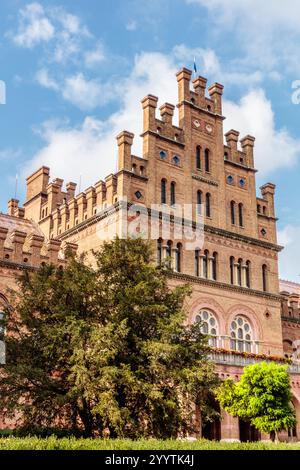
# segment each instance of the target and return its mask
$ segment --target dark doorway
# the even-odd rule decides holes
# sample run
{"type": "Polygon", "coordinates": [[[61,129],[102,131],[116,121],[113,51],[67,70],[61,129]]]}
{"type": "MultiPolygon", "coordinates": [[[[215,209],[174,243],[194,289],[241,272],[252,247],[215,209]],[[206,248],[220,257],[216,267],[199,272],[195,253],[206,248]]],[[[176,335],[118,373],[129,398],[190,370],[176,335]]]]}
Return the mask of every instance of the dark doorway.
{"type": "Polygon", "coordinates": [[[202,436],[204,439],[221,441],[221,426],[220,419],[215,419],[214,421],[208,422],[203,425],[202,430],[202,436]]]}
{"type": "Polygon", "coordinates": [[[215,411],[215,417],[212,417],[212,421],[204,421],[202,425],[202,437],[209,440],[217,440],[217,441],[221,440],[221,430],[220,409],[219,404],[216,402],[213,396],[209,395],[208,399],[208,403],[211,408],[215,411]]]}
{"type": "Polygon", "coordinates": [[[239,421],[239,425],[240,441],[243,442],[251,442],[258,441],[261,439],[261,435],[259,431],[253,426],[248,422],[246,422],[240,419],[239,421]]]}

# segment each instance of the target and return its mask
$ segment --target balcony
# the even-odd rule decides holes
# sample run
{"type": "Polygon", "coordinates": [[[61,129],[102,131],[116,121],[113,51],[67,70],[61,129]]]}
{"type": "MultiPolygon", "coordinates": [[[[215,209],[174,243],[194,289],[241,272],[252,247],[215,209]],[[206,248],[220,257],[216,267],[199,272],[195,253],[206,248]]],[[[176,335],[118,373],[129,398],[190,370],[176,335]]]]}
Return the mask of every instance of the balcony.
{"type": "MultiPolygon", "coordinates": [[[[254,364],[264,361],[267,362],[276,362],[280,364],[285,364],[284,359],[263,355],[242,353],[238,353],[235,351],[224,351],[212,350],[209,354],[209,359],[217,364],[223,365],[232,366],[246,367],[247,365],[254,364]]],[[[289,364],[288,372],[295,374],[300,374],[300,363],[294,362],[289,364]]]]}

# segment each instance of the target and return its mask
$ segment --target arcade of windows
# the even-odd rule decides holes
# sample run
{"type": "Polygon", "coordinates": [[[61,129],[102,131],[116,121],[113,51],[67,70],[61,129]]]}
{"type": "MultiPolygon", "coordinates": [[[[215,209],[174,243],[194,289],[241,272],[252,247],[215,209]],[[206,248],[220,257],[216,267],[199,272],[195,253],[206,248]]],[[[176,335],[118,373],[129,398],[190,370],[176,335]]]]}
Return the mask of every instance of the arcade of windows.
{"type": "MultiPolygon", "coordinates": [[[[210,253],[207,249],[203,251],[197,248],[194,252],[194,276],[201,278],[216,281],[218,280],[218,253],[216,252],[210,253]]],[[[164,244],[161,238],[157,240],[157,264],[160,265],[164,260],[168,261],[170,267],[177,272],[181,273],[183,264],[183,247],[181,243],[174,244],[170,239],[164,244]]],[[[251,289],[251,262],[248,260],[244,262],[242,258],[236,259],[232,255],[229,260],[230,274],[230,284],[233,285],[251,289]]],[[[262,291],[267,292],[268,290],[268,268],[266,264],[261,265],[261,281],[262,291]]]]}
{"type": "MultiPolygon", "coordinates": [[[[210,173],[210,151],[207,147],[204,151],[204,169],[206,173],[210,173]]],[[[199,144],[196,148],[196,168],[197,170],[201,170],[202,168],[202,164],[201,147],[199,144]]]]}
{"type": "Polygon", "coordinates": [[[241,352],[251,352],[258,353],[258,342],[254,340],[253,329],[247,317],[239,314],[234,317],[230,325],[230,330],[228,335],[220,335],[219,325],[216,317],[213,312],[207,309],[203,309],[195,316],[195,322],[200,324],[200,329],[202,333],[208,336],[208,342],[211,347],[229,348],[231,350],[241,352]]]}

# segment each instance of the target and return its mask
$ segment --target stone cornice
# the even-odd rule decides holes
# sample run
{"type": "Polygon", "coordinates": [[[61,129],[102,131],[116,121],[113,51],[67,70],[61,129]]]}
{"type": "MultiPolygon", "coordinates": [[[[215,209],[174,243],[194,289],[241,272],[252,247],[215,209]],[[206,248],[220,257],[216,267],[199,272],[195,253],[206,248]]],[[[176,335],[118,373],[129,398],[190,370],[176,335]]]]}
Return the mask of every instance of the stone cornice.
{"type": "Polygon", "coordinates": [[[283,248],[282,246],[268,242],[253,238],[248,236],[235,233],[222,229],[206,225],[205,225],[203,229],[209,233],[215,234],[236,240],[255,245],[278,252],[280,252],[283,248]]]}
{"type": "Polygon", "coordinates": [[[210,185],[217,186],[219,186],[219,183],[216,181],[205,177],[200,175],[194,174],[192,174],[192,179],[193,179],[206,183],[210,185]]]}
{"type": "Polygon", "coordinates": [[[252,296],[254,296],[276,301],[281,302],[282,298],[280,295],[270,293],[242,287],[224,283],[217,281],[211,280],[190,275],[181,273],[172,272],[168,275],[172,278],[178,279],[185,282],[190,283],[194,283],[211,287],[214,287],[223,290],[227,290],[252,296]]]}
{"type": "Polygon", "coordinates": [[[144,181],[148,181],[148,177],[143,175],[139,175],[131,171],[124,169],[117,172],[116,175],[117,177],[120,174],[125,174],[130,176],[144,181]]]}
{"type": "Polygon", "coordinates": [[[269,220],[278,221],[278,218],[270,216],[257,212],[258,219],[259,218],[261,218],[269,220]]]}
{"type": "Polygon", "coordinates": [[[225,120],[225,117],[217,113],[215,113],[205,108],[200,107],[190,101],[186,100],[183,100],[176,106],[179,107],[183,104],[189,105],[190,107],[202,112],[214,118],[218,118],[222,120],[225,120]]]}
{"type": "MultiPolygon", "coordinates": [[[[204,230],[205,232],[228,238],[257,246],[274,251],[279,252],[283,249],[283,247],[275,244],[232,232],[222,229],[207,225],[204,225],[204,230]]],[[[125,202],[120,201],[88,219],[82,222],[76,226],[64,232],[63,234],[56,237],[59,240],[63,240],[74,234],[79,232],[89,226],[102,220],[107,216],[116,211],[124,207],[125,202]]],[[[185,224],[184,223],[196,229],[196,222],[189,220],[179,218],[171,214],[165,214],[161,211],[154,211],[141,205],[141,212],[147,211],[148,215],[161,219],[165,216],[170,218],[170,222],[185,224]]],[[[127,209],[133,204],[131,203],[127,203],[127,209]]]]}
{"type": "Polygon", "coordinates": [[[33,271],[37,270],[38,268],[33,266],[21,263],[5,260],[0,260],[0,267],[3,267],[14,270],[22,271],[26,270],[33,271]]]}
{"type": "Polygon", "coordinates": [[[161,134],[159,134],[151,130],[147,130],[140,134],[140,137],[144,137],[145,135],[149,134],[156,137],[166,141],[173,144],[177,145],[183,148],[185,147],[185,143],[183,143],[177,140],[173,139],[172,139],[161,134]]]}
{"type": "Polygon", "coordinates": [[[292,317],[281,316],[282,320],[283,321],[289,323],[287,322],[294,323],[295,323],[300,325],[300,318],[296,318],[292,317]]]}
{"type": "Polygon", "coordinates": [[[232,162],[234,161],[224,159],[224,164],[228,164],[232,166],[237,167],[244,170],[252,172],[254,172],[254,173],[258,171],[257,169],[253,168],[247,166],[237,162],[232,162]]]}

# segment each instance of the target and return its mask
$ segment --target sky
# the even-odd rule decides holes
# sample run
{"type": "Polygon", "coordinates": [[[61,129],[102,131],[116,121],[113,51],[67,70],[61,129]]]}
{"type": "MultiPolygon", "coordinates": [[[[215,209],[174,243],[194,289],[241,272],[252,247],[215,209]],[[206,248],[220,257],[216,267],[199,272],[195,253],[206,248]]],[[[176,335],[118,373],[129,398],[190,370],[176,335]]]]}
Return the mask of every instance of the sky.
{"type": "Polygon", "coordinates": [[[255,165],[258,170],[257,187],[270,180],[276,184],[276,210],[278,218],[278,242],[286,246],[280,257],[280,276],[300,283],[300,211],[298,205],[300,197],[300,4],[297,0],[275,0],[263,2],[259,0],[45,0],[34,2],[19,0],[0,0],[0,103],[4,102],[3,83],[6,88],[6,104],[0,104],[0,161],[1,167],[0,210],[6,212],[7,200],[16,195],[23,203],[26,177],[43,164],[51,167],[51,177],[80,183],[83,189],[116,170],[117,147],[115,137],[123,128],[135,133],[133,153],[141,156],[141,98],[150,93],[159,97],[159,105],[165,102],[177,103],[176,72],[182,65],[192,69],[194,56],[199,74],[208,78],[209,84],[218,81],[224,85],[223,113],[226,117],[224,131],[235,128],[243,135],[255,135],[255,165]]]}

